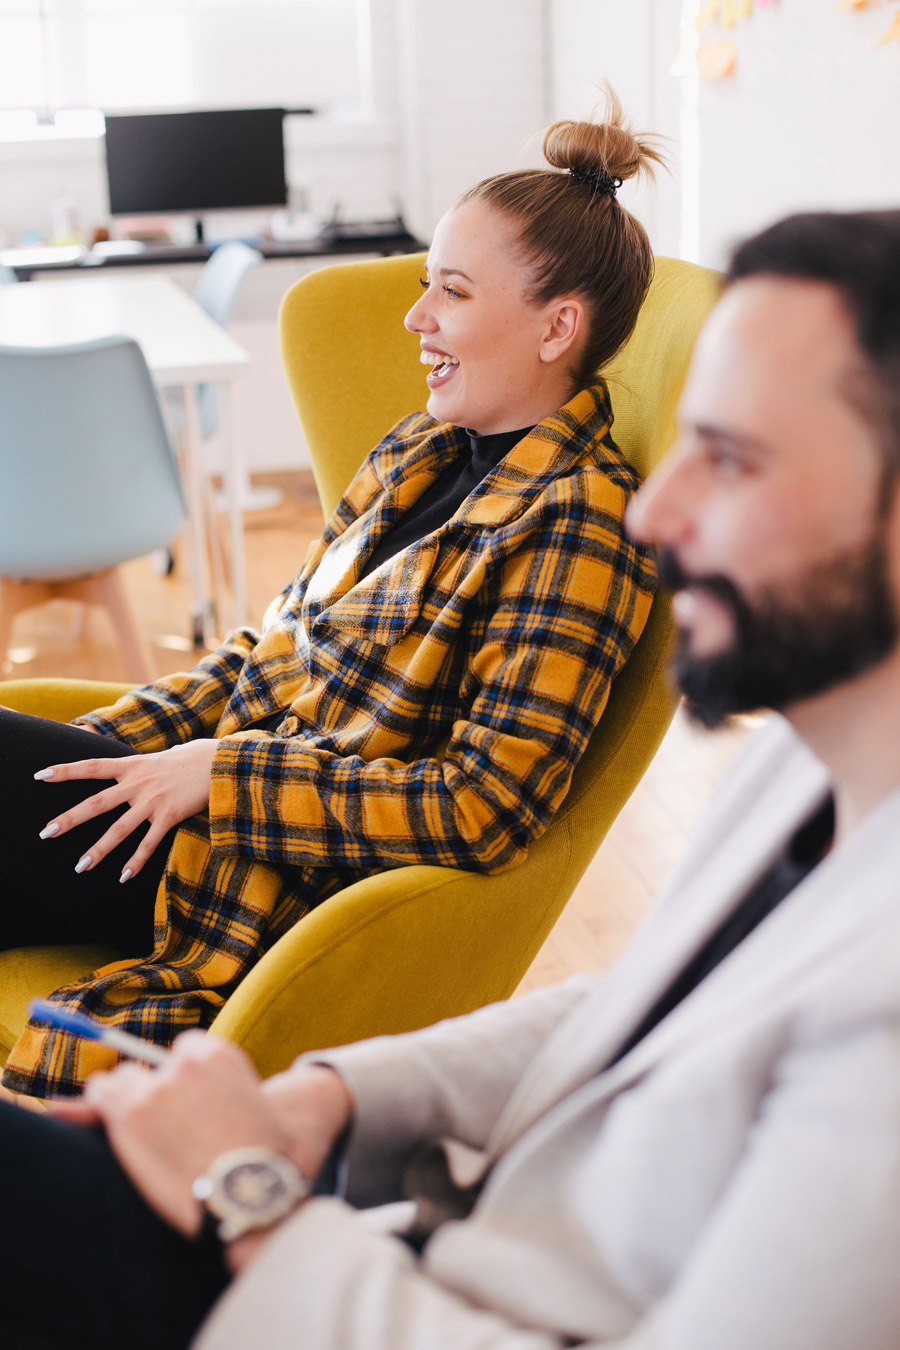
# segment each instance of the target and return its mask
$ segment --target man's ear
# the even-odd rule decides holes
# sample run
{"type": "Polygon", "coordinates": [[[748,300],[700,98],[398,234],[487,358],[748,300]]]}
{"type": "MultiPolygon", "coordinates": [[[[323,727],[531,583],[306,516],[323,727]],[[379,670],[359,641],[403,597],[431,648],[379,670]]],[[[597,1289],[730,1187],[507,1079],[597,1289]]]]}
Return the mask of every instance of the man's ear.
{"type": "Polygon", "coordinates": [[[575,297],[557,301],[549,308],[547,324],[542,340],[539,354],[542,362],[553,362],[567,355],[585,331],[585,313],[583,303],[575,297]]]}

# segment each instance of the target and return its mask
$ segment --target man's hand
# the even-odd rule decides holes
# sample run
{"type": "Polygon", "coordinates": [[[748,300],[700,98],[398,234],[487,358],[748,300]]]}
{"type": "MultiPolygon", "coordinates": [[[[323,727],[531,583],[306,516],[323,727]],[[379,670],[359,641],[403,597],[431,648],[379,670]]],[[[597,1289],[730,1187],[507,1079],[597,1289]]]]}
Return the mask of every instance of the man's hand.
{"type": "Polygon", "coordinates": [[[344,1081],[337,1072],[324,1065],[302,1064],[272,1076],[261,1084],[263,1096],[276,1115],[287,1136],[286,1148],[282,1149],[308,1178],[314,1178],[326,1160],[333,1145],[352,1120],[353,1102],[344,1081]]]}
{"type": "Polygon", "coordinates": [[[82,779],[114,780],[114,784],[50,820],[41,833],[42,838],[60,837],[74,827],[127,803],[131,808],[121,815],[79,861],[75,871],[84,872],[95,866],[142,823],[149,822],[149,829],[125,865],[120,879],[125,882],[138,873],[171,828],[209,806],[211,763],[218,746],[217,740],[199,739],[157,753],[136,755],[123,758],[93,758],[72,763],[49,766],[37,775],[52,784],[82,779]]]}
{"type": "Polygon", "coordinates": [[[97,1072],[88,1079],[81,1101],[51,1104],[51,1113],[79,1124],[102,1123],[117,1158],[149,1205],[174,1227],[189,1236],[200,1230],[201,1207],[190,1191],[192,1183],[220,1153],[242,1146],[261,1145],[285,1152],[286,1134],[263,1098],[259,1078],[245,1054],[220,1038],[196,1030],[179,1036],[165,1065],[149,1070],[132,1063],[120,1065],[111,1072],[97,1072]]]}
{"type": "Polygon", "coordinates": [[[192,1182],[221,1154],[236,1147],[266,1146],[292,1159],[309,1178],[314,1177],[351,1115],[351,1098],[338,1075],[326,1067],[304,1066],[262,1083],[244,1052],[215,1035],[190,1030],[176,1039],[168,1062],[158,1069],[145,1069],[132,1063],[89,1077],[82,1099],[50,1104],[51,1113],[78,1125],[103,1124],[117,1158],[149,1205],[175,1228],[189,1236],[200,1230],[201,1208],[191,1191],[192,1182]]]}

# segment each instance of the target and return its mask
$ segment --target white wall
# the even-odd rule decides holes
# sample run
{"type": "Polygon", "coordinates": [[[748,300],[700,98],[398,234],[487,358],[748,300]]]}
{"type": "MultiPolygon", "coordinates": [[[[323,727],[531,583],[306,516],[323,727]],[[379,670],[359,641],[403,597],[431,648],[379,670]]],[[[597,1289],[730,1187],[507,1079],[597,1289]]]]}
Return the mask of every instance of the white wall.
{"type": "Polygon", "coordinates": [[[705,41],[730,36],[738,46],[735,75],[715,82],[671,74],[682,22],[689,40],[697,0],[551,0],[552,108],[558,116],[578,113],[592,80],[608,77],[641,128],[661,130],[672,138],[674,174],[652,193],[622,193],[648,226],[656,249],[721,267],[733,242],[776,218],[795,210],[900,205],[900,41],[873,51],[896,11],[896,0],[872,0],[868,9],[843,11],[817,0],[781,0],[727,31],[707,26],[700,35],[705,41]]]}
{"type": "MultiPolygon", "coordinates": [[[[546,0],[456,0],[451,23],[445,9],[415,0],[368,0],[372,17],[371,80],[364,116],[356,121],[295,117],[286,120],[286,164],[289,187],[305,196],[313,213],[325,219],[338,207],[347,218],[380,218],[403,209],[412,228],[427,236],[444,210],[463,189],[482,176],[510,167],[522,157],[525,144],[545,124],[548,105],[546,0]]],[[[52,203],[58,198],[70,200],[83,233],[109,224],[103,144],[97,139],[0,144],[0,244],[13,241],[26,229],[50,232],[52,203]]],[[[261,226],[260,216],[247,216],[247,232],[261,226]]],[[[206,223],[212,236],[222,224],[213,214],[206,223]]]]}
{"type": "Polygon", "coordinates": [[[732,242],[781,216],[798,209],[857,208],[900,204],[900,42],[875,51],[871,50],[894,16],[896,4],[875,3],[870,10],[842,12],[820,0],[783,0],[778,7],[757,13],[735,33],[739,48],[738,67],[733,78],[699,87],[697,139],[699,168],[697,253],[703,260],[720,266],[732,242]]]}
{"type": "MultiPolygon", "coordinates": [[[[739,51],[735,76],[709,84],[670,73],[684,12],[695,12],[695,0],[458,0],[452,11],[417,0],[371,0],[374,20],[370,120],[358,125],[295,120],[288,132],[289,178],[308,188],[312,209],[326,216],[339,201],[348,216],[383,216],[402,205],[413,228],[427,238],[440,214],[470,182],[493,171],[540,160],[534,135],[554,116],[581,116],[589,111],[605,78],[614,85],[637,128],[665,132],[671,139],[672,176],[661,174],[654,188],[624,187],[621,198],[645,221],[658,252],[679,254],[720,267],[732,240],[789,211],[806,208],[870,206],[900,203],[900,43],[872,51],[893,16],[897,0],[873,0],[865,11],[841,11],[818,0],[782,0],[731,30],[739,51]]],[[[274,262],[250,275],[235,318],[234,333],[254,355],[254,369],[238,390],[237,419],[241,443],[254,466],[264,468],[302,462],[302,443],[279,369],[274,323],[280,296],[305,265],[274,262]]],[[[72,196],[87,227],[104,219],[106,207],[101,147],[96,141],[0,147],[0,225],[47,224],[53,196],[72,196]]],[[[189,285],[191,272],[180,268],[172,274],[189,285]]]]}
{"type": "MultiPolygon", "coordinates": [[[[872,51],[893,16],[897,0],[872,0],[865,11],[841,11],[818,0],[782,0],[731,30],[740,50],[735,76],[714,84],[671,74],[683,18],[696,12],[696,0],[458,0],[451,11],[419,0],[369,0],[373,17],[368,119],[357,124],[296,119],[287,127],[288,180],[307,191],[312,209],[324,217],[340,202],[346,216],[378,218],[403,207],[411,227],[427,239],[436,221],[461,190],[483,175],[540,159],[536,134],[552,117],[586,115],[606,78],[615,86],[635,126],[670,136],[672,171],[651,187],[625,185],[621,198],[645,221],[656,249],[720,266],[732,240],[793,209],[897,204],[900,200],[900,157],[896,145],[900,114],[900,43],[872,51]]],[[[254,356],[252,372],[237,386],[236,417],[240,445],[254,468],[275,468],[304,462],[305,450],[280,370],[274,321],[281,295],[307,264],[278,262],[251,273],[235,314],[233,332],[254,356]]],[[[106,220],[105,180],[100,142],[79,141],[0,146],[0,231],[49,226],[50,203],[60,195],[74,201],[85,229],[106,220]]],[[[194,277],[189,268],[171,273],[187,287],[194,277]]]]}
{"type": "MultiPolygon", "coordinates": [[[[347,218],[377,218],[395,215],[400,197],[400,134],[396,123],[383,119],[357,124],[296,117],[285,120],[286,171],[290,187],[303,193],[311,210],[325,219],[338,207],[347,218]]],[[[103,139],[78,140],[50,140],[0,144],[0,246],[15,241],[24,231],[35,229],[47,235],[51,229],[53,205],[57,200],[71,203],[79,227],[88,239],[95,227],[110,225],[103,139]]],[[[213,212],[206,220],[211,239],[234,225],[239,232],[257,233],[267,224],[268,213],[248,212],[228,219],[213,212]]]]}
{"type": "Polygon", "coordinates": [[[427,238],[440,217],[462,191],[483,177],[534,161],[534,138],[547,121],[549,102],[549,71],[545,0],[456,0],[452,7],[415,0],[398,0],[400,62],[399,75],[405,199],[412,227],[427,238]]]}
{"type": "Polygon", "coordinates": [[[579,119],[589,116],[595,105],[602,107],[602,88],[605,81],[613,87],[634,130],[661,133],[668,137],[665,147],[671,171],[658,170],[655,178],[627,182],[620,191],[620,201],[645,224],[656,252],[677,255],[679,244],[680,190],[679,89],[666,75],[678,37],[680,0],[550,0],[551,117],[579,119]]]}
{"type": "MultiPolygon", "coordinates": [[[[427,240],[438,218],[464,188],[477,179],[518,162],[528,139],[547,121],[546,0],[457,0],[453,12],[415,0],[369,0],[372,16],[371,86],[367,92],[367,119],[356,123],[293,118],[286,124],[286,155],[289,185],[303,191],[313,212],[326,218],[337,205],[348,218],[384,218],[402,208],[412,229],[427,240]]],[[[251,354],[251,369],[235,385],[234,418],[238,444],[246,461],[257,471],[307,463],[306,451],[281,370],[276,327],[277,308],[285,291],[311,265],[300,261],[269,262],[247,276],[230,329],[251,354]]],[[[107,206],[102,143],[97,140],[0,145],[0,226],[11,238],[30,226],[48,230],[52,201],[60,196],[71,201],[84,231],[107,222],[107,206]]],[[[171,277],[189,290],[197,275],[195,267],[172,267],[171,277]]],[[[259,216],[228,222],[247,234],[261,227],[259,216]]],[[[212,237],[223,223],[213,215],[206,224],[212,237]]]]}

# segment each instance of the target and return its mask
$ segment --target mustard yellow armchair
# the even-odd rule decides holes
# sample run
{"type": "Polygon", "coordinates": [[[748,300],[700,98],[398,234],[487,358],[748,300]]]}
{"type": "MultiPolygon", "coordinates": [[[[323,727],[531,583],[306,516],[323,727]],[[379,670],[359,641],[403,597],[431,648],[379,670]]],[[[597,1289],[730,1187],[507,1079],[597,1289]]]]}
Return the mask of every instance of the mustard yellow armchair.
{"type": "MultiPolygon", "coordinates": [[[[351,885],[306,916],[261,960],[220,1012],[213,1029],[245,1047],[264,1075],[279,1070],[305,1049],[415,1028],[510,995],[531,963],[612,822],[649,764],[674,709],[664,673],[669,617],[658,599],[645,631],[621,674],[560,811],[520,867],[493,877],[422,865],[390,871],[351,885]]],[[[427,397],[417,340],[402,329],[402,317],[415,298],[423,258],[412,256],[328,267],[302,278],[286,296],[281,313],[282,358],[314,461],[317,486],[328,513],[365,454],[398,417],[423,406],[427,397]]],[[[631,462],[645,475],[674,438],[674,412],[694,338],[717,293],[715,273],[662,257],[634,336],[607,373],[615,415],[614,437],[631,462]]],[[[69,946],[0,953],[0,1056],[5,1056],[25,1022],[27,1002],[115,957],[108,949],[69,946]]],[[[123,687],[72,681],[36,680],[0,683],[0,703],[63,721],[114,699],[123,687]]]]}

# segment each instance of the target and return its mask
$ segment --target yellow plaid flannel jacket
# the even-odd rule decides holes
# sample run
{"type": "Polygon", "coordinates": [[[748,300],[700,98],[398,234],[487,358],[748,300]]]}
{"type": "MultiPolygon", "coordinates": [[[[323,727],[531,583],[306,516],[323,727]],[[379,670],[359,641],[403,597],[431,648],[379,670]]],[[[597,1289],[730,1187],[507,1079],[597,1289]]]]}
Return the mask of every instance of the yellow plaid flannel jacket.
{"type": "MultiPolygon", "coordinates": [[[[230,991],[269,945],[315,904],[361,875],[420,862],[492,873],[515,865],[555,812],[606,701],[609,687],[644,625],[656,581],[652,560],[623,533],[623,511],[638,480],[611,440],[608,393],[602,383],[581,392],[524,438],[463,503],[451,520],[356,583],[374,546],[467,444],[462,430],[417,413],[398,424],[364,462],[297,578],[285,589],[263,634],[241,629],[192,670],[141,689],[83,720],[147,753],[204,735],[221,740],[213,762],[209,811],[182,824],[155,902],[155,948],[148,959],[118,962],[53,995],[56,1000],[164,1044],[186,1026],[208,1024],[230,991]],[[254,726],[275,714],[277,731],[254,726]]],[[[84,1075],[112,1058],[104,1047],[31,1025],[10,1054],[3,1082],[14,1089],[44,1095],[76,1090],[84,1075]]]]}

